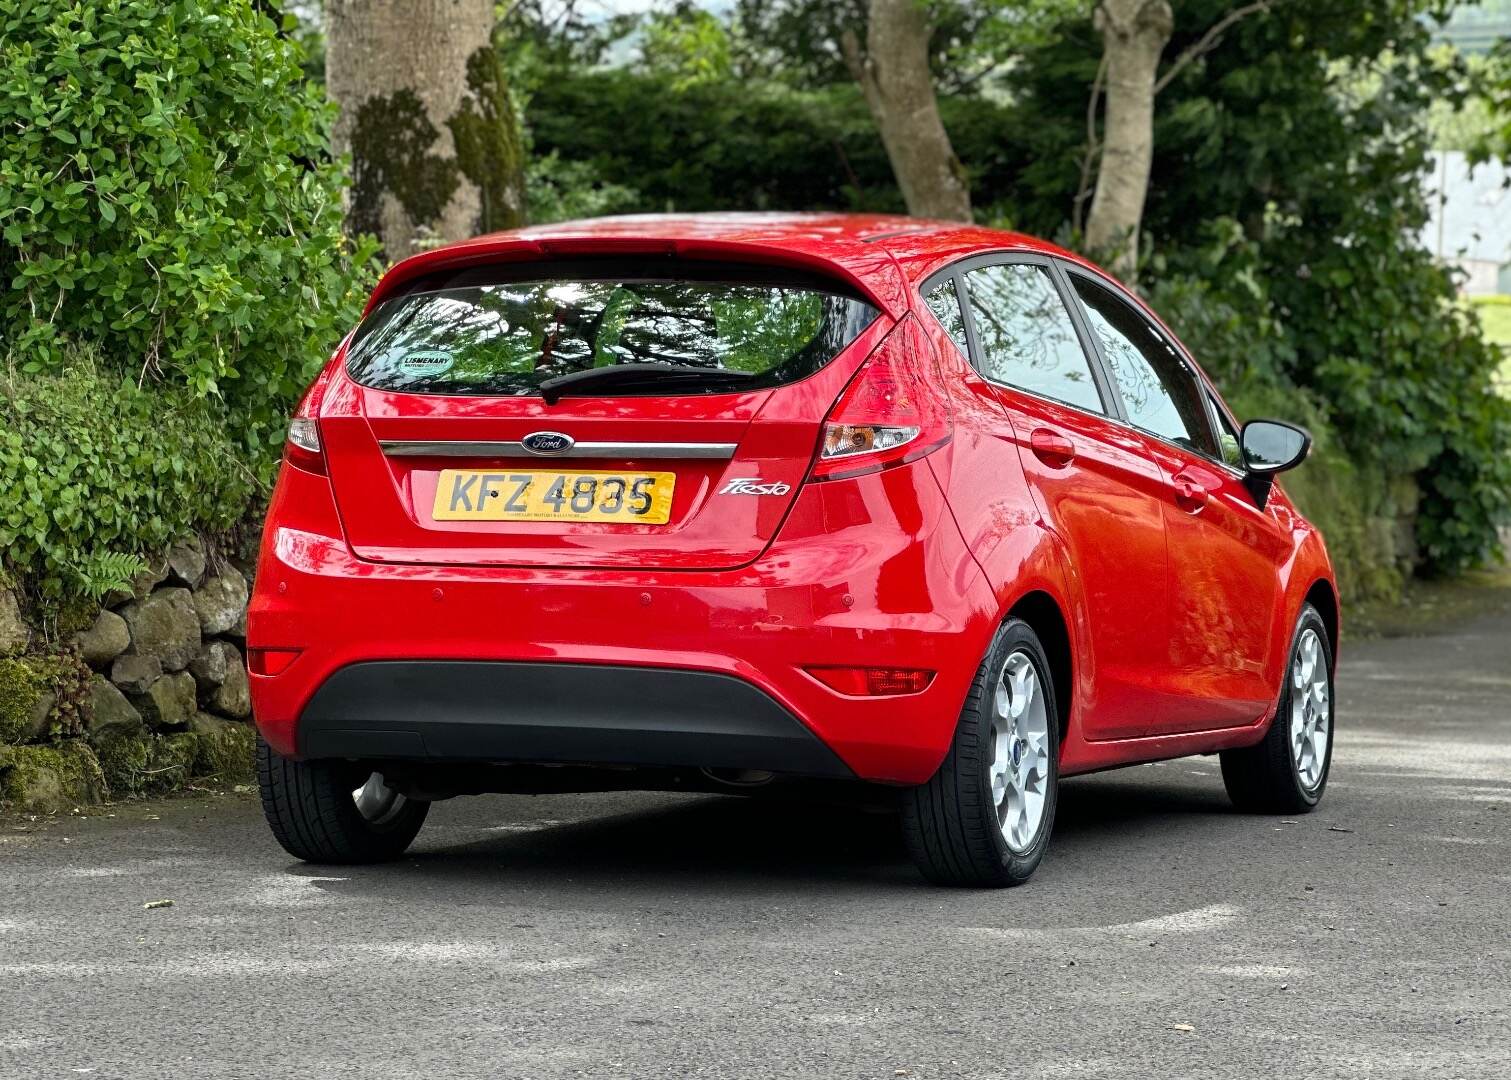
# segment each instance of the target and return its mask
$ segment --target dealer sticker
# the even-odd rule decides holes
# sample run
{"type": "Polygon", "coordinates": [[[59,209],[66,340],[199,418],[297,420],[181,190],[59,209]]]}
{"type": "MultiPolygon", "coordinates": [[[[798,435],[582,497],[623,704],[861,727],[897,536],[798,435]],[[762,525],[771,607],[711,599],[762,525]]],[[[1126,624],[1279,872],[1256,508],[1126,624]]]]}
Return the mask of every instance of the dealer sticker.
{"type": "Polygon", "coordinates": [[[405,355],[398,363],[398,367],[404,374],[414,376],[432,376],[442,374],[449,370],[454,364],[454,356],[447,350],[419,350],[405,355]]]}

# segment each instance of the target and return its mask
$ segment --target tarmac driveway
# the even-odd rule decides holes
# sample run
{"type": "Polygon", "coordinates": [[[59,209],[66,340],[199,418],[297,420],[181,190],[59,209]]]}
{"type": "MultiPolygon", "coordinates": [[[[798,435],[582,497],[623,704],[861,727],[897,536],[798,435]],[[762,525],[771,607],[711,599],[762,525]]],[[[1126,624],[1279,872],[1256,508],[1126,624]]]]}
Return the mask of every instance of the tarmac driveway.
{"type": "Polygon", "coordinates": [[[1447,634],[1348,646],[1339,687],[1340,737],[1330,792],[1320,811],[1294,821],[1242,816],[1229,810],[1213,759],[1192,759],[1067,781],[1051,853],[1029,887],[1002,893],[928,887],[906,863],[892,818],[858,811],[676,795],[490,797],[439,804],[407,861],[381,868],[314,869],[291,862],[272,842],[250,795],[144,804],[46,826],[0,822],[0,1077],[568,1077],[572,1076],[883,1077],[1235,1076],[1508,1077],[1511,1061],[1511,616],[1499,615],[1447,634]]]}

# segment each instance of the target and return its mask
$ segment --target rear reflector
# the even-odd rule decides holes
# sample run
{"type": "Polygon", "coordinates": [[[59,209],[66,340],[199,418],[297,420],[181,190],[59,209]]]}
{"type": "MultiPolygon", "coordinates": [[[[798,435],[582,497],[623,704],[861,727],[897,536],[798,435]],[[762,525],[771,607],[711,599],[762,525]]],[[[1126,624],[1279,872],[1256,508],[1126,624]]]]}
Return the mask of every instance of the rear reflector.
{"type": "Polygon", "coordinates": [[[300,650],[294,649],[270,649],[250,648],[247,653],[248,668],[251,674],[261,676],[275,676],[287,669],[299,654],[300,650]]]}
{"type": "Polygon", "coordinates": [[[933,679],[935,672],[923,669],[860,667],[811,667],[806,669],[807,673],[831,689],[846,695],[859,697],[876,696],[894,696],[918,693],[927,688],[933,679]]]}

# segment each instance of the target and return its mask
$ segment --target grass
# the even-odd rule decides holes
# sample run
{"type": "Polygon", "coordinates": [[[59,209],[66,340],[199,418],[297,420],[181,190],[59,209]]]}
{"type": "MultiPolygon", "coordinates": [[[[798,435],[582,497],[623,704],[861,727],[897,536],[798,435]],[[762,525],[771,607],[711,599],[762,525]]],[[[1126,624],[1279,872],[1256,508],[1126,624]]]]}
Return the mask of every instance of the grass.
{"type": "Polygon", "coordinates": [[[1474,303],[1483,324],[1486,339],[1502,349],[1504,358],[1500,371],[1500,390],[1511,397],[1511,296],[1475,297],[1474,303]]]}

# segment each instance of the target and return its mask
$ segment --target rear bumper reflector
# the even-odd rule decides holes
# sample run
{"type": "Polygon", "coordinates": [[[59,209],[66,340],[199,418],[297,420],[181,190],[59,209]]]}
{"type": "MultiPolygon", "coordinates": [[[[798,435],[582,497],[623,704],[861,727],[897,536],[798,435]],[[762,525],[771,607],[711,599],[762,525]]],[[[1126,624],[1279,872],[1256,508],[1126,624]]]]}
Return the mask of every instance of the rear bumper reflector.
{"type": "Polygon", "coordinates": [[[859,697],[884,697],[922,693],[931,683],[935,674],[933,670],[883,667],[807,667],[805,671],[829,688],[845,695],[859,697]]]}
{"type": "Polygon", "coordinates": [[[388,440],[380,443],[383,453],[391,457],[461,457],[465,458],[512,457],[648,459],[706,459],[727,460],[733,457],[737,447],[736,443],[626,442],[578,442],[563,451],[545,453],[529,450],[519,441],[418,441],[388,440]]]}

